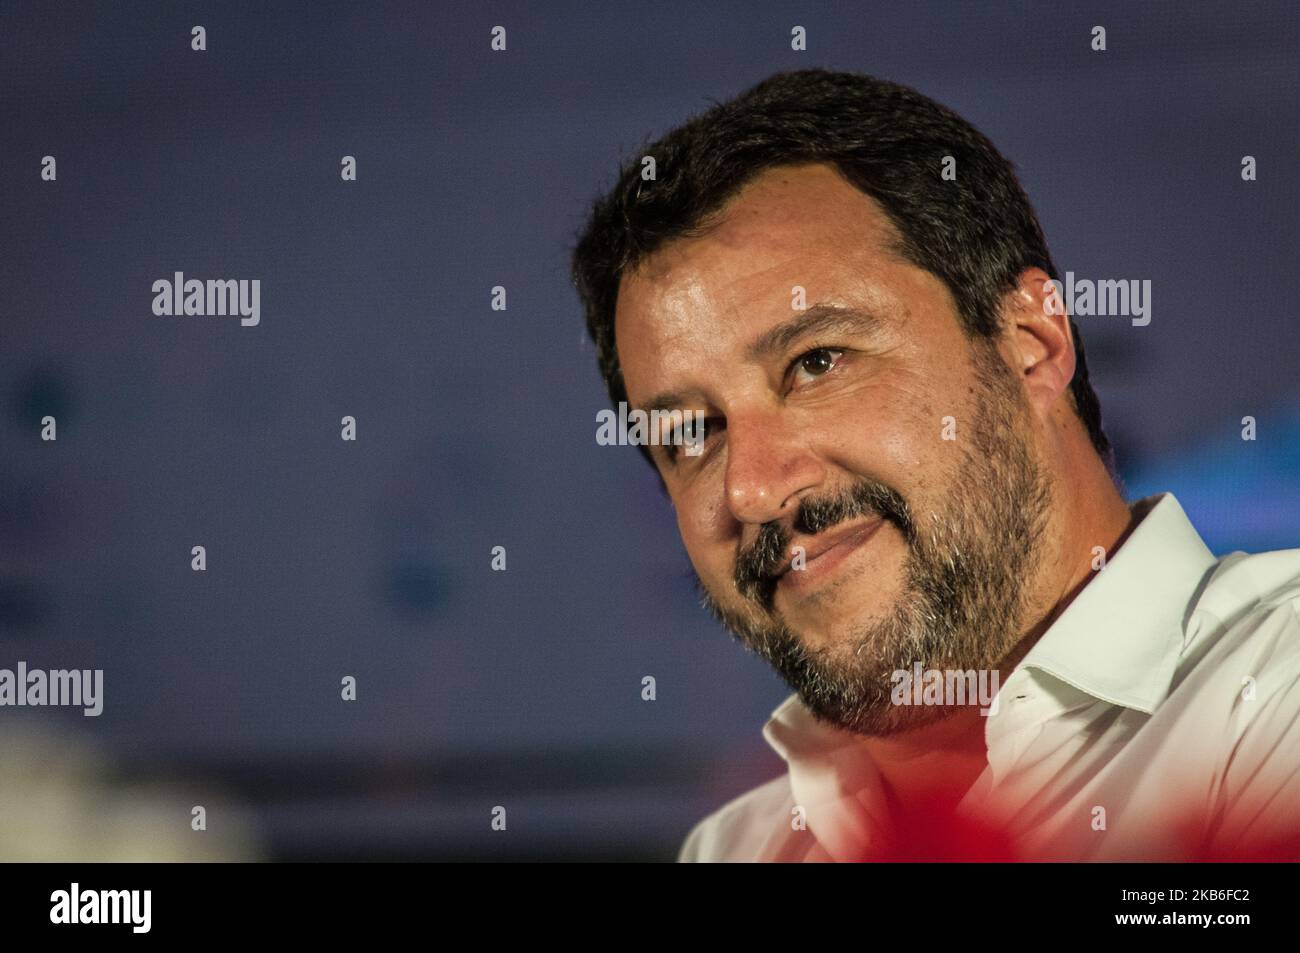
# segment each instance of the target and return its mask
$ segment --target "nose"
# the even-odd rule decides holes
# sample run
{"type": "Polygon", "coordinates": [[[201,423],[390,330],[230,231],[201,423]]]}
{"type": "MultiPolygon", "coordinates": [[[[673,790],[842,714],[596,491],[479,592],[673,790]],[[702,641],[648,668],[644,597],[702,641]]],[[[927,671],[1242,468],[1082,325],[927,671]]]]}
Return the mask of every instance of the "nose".
{"type": "Polygon", "coordinates": [[[825,478],[825,467],[791,428],[783,424],[778,409],[765,413],[729,414],[727,421],[725,488],[727,504],[734,518],[743,523],[760,524],[795,515],[802,492],[823,482],[825,478]]]}

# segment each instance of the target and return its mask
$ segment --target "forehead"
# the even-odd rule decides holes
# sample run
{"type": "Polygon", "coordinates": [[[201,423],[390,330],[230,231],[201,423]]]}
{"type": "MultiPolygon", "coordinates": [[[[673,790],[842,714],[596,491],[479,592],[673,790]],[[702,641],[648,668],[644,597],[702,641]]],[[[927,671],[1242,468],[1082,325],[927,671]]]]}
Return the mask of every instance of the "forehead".
{"type": "Polygon", "coordinates": [[[616,309],[614,333],[629,394],[638,381],[671,362],[675,346],[688,345],[695,354],[730,347],[791,314],[794,287],[803,287],[808,305],[825,299],[888,310],[883,301],[891,274],[906,266],[890,248],[896,232],[880,205],[848,182],[829,164],[776,167],[760,174],[726,205],[705,235],[671,241],[622,278],[616,309]]]}

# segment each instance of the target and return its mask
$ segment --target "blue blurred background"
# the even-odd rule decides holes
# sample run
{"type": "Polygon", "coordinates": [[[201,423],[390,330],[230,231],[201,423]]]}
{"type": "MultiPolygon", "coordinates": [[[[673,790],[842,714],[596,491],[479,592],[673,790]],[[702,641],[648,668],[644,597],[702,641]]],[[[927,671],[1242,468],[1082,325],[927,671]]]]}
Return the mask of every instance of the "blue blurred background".
{"type": "Polygon", "coordinates": [[[106,703],[98,719],[65,710],[0,709],[0,739],[38,728],[99,752],[101,784],[186,791],[160,823],[188,833],[190,803],[221,803],[207,836],[241,829],[246,855],[286,859],[419,858],[670,858],[694,820],[782,768],[758,733],[785,688],[698,609],[671,512],[636,450],[595,445],[595,412],[608,405],[568,275],[568,255],[590,202],[640,144],[778,70],[817,66],[865,71],[914,86],[970,118],[1018,165],[1061,268],[1082,277],[1151,279],[1153,314],[1146,328],[1115,316],[1078,319],[1130,498],[1172,489],[1216,552],[1300,546],[1300,338],[1289,302],[1298,298],[1300,15],[1291,4],[905,3],[634,4],[418,3],[3,4],[0,34],[0,667],[104,668],[106,703]],[[172,276],[261,279],[261,322],[153,315],[152,281],[172,276]],[[808,53],[790,51],[792,26],[807,27],[808,53]],[[358,181],[340,181],[341,156],[357,157],[358,181]],[[1258,182],[1241,181],[1241,156],[1257,157],[1258,182]],[[40,418],[57,417],[58,441],[40,441],[40,418]],[[193,24],[207,28],[207,53],[189,49],[193,24]],[[192,546],[207,547],[208,571],[190,571],[192,546]],[[506,546],[508,571],[490,571],[491,547],[506,546]],[[357,442],[339,440],[343,415],[357,418],[357,442]],[[40,180],[42,156],[57,157],[58,181],[40,180]],[[1107,27],[1107,52],[1091,51],[1092,26],[1107,27]],[[357,701],[340,700],[342,676],[357,677],[357,701]],[[508,52],[489,48],[496,24],[507,27],[508,52]],[[642,676],[657,678],[657,701],[641,701],[642,676]],[[490,830],[495,805],[508,809],[507,832],[490,830]],[[507,288],[508,311],[490,309],[494,285],[507,288]],[[1245,415],[1257,418],[1258,440],[1239,437],[1245,415]]]}

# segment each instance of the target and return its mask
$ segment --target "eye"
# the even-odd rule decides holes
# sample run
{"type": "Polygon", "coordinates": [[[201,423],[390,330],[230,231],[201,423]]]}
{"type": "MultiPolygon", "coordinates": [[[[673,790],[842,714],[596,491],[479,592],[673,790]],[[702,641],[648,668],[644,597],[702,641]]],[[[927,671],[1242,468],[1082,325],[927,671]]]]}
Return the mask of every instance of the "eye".
{"type": "Polygon", "coordinates": [[[699,451],[695,453],[686,453],[688,448],[683,438],[682,427],[674,427],[669,435],[669,439],[663,442],[662,449],[670,462],[677,462],[679,458],[692,459],[698,459],[703,453],[705,447],[713,433],[724,426],[723,418],[702,418],[699,423],[699,451]]]}
{"type": "Polygon", "coordinates": [[[795,386],[811,383],[813,379],[823,376],[835,367],[838,360],[843,354],[843,350],[823,347],[814,349],[804,353],[794,360],[790,367],[790,371],[793,375],[792,381],[795,386]]]}

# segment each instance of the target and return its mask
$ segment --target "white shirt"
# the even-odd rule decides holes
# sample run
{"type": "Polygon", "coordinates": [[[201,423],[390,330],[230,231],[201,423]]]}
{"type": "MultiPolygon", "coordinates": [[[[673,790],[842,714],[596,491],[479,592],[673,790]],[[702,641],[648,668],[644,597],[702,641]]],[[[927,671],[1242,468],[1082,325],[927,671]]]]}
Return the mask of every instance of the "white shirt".
{"type": "MultiPolygon", "coordinates": [[[[1019,860],[1139,861],[1191,859],[1178,825],[1188,819],[1213,851],[1245,856],[1300,830],[1300,549],[1214,558],[1171,493],[1135,503],[1139,524],[1001,684],[996,709],[984,726],[988,766],[956,808],[962,817],[993,819],[1016,840],[1019,860]]],[[[888,819],[878,774],[857,735],[817,722],[795,694],[790,696],[764,725],[764,739],[787,762],[787,773],[738,797],[696,825],[681,848],[680,861],[816,861],[869,859],[888,819]]]]}

